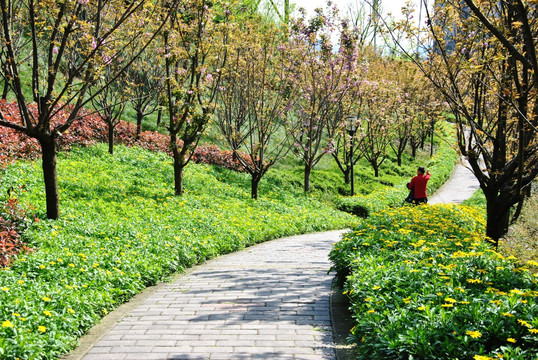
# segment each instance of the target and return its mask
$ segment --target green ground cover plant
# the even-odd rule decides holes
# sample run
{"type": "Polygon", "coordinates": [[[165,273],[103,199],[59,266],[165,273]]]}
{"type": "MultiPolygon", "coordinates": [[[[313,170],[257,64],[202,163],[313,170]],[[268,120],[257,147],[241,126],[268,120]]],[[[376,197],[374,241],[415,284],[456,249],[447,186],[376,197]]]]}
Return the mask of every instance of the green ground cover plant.
{"type": "Polygon", "coordinates": [[[173,177],[170,157],[163,153],[155,153],[137,148],[118,147],[113,158],[108,154],[106,144],[85,148],[75,148],[69,153],[61,154],[59,159],[59,185],[62,204],[61,217],[58,221],[45,220],[39,162],[18,162],[9,166],[2,174],[0,189],[4,202],[9,190],[23,204],[33,204],[32,216],[39,220],[27,224],[22,236],[27,245],[35,249],[34,253],[22,253],[8,268],[0,269],[0,359],[27,359],[54,358],[71,349],[79,337],[107,313],[146,287],[164,279],[169,275],[223,253],[228,253],[265,240],[295,234],[347,227],[357,223],[357,219],[301,193],[283,190],[268,182],[262,182],[264,196],[258,201],[251,200],[248,186],[249,176],[210,165],[190,165],[185,179],[188,183],[184,197],[173,197],[173,177]]]}
{"type": "Polygon", "coordinates": [[[349,297],[355,325],[349,338],[357,344],[359,359],[472,359],[476,360],[497,359],[535,359],[538,351],[538,280],[531,270],[536,270],[538,263],[530,261],[523,265],[513,257],[505,257],[494,251],[492,245],[484,236],[485,219],[482,211],[474,207],[450,205],[435,205],[389,209],[378,212],[365,219],[334,246],[330,256],[339,280],[344,283],[344,291],[349,297]]]}

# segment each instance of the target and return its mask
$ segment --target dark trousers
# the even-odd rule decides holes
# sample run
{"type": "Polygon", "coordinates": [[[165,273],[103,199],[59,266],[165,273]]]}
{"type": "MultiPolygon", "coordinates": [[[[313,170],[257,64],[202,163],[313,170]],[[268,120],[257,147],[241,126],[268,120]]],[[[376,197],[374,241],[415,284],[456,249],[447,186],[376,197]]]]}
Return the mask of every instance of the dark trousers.
{"type": "Polygon", "coordinates": [[[413,203],[416,205],[423,204],[427,204],[428,198],[427,200],[427,196],[426,198],[417,198],[413,199],[413,203]]]}

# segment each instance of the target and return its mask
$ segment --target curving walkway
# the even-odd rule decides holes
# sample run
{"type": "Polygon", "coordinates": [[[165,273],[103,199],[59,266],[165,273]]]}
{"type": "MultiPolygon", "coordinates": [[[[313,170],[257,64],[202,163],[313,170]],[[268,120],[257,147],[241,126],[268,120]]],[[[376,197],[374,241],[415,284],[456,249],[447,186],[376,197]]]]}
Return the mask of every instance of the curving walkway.
{"type": "Polygon", "coordinates": [[[257,245],[240,252],[220,257],[179,276],[172,282],[160,285],[109,315],[81,341],[81,346],[66,358],[87,360],[138,359],[335,359],[329,303],[333,274],[328,274],[329,265],[328,255],[333,243],[339,240],[343,231],[328,232],[284,238],[257,245]]]}
{"type": "Polygon", "coordinates": [[[462,162],[456,165],[449,180],[439,188],[440,189],[427,199],[429,204],[445,203],[460,203],[469,198],[480,188],[478,181],[471,170],[468,162],[462,158],[462,162]]]}
{"type": "MultiPolygon", "coordinates": [[[[334,242],[339,241],[343,230],[284,238],[257,245],[240,252],[220,257],[177,276],[173,281],[150,288],[107,316],[83,338],[79,347],[65,358],[69,360],[166,359],[336,359],[329,303],[333,275],[327,273],[330,266],[328,255],[334,242]]],[[[462,164],[456,166],[452,178],[430,198],[429,203],[460,202],[469,197],[478,189],[478,184],[470,170],[462,164]]]]}

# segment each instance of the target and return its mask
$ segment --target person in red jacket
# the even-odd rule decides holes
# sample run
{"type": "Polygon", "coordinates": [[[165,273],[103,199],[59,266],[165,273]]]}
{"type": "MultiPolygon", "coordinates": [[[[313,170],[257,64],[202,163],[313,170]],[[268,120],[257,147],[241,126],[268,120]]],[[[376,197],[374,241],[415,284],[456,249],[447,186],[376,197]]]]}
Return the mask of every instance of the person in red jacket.
{"type": "Polygon", "coordinates": [[[427,203],[427,193],[426,191],[427,183],[431,176],[429,170],[426,171],[424,167],[420,166],[417,171],[417,176],[413,177],[410,183],[408,183],[408,189],[414,189],[413,200],[414,204],[427,203]]]}

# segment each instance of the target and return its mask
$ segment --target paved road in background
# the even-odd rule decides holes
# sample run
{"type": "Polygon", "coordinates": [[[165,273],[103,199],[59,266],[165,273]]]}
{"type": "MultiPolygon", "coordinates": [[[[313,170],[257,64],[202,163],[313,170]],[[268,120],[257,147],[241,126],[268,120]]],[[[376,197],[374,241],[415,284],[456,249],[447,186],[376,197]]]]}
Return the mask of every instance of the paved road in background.
{"type": "MultiPolygon", "coordinates": [[[[441,188],[428,199],[428,204],[447,203],[460,203],[469,198],[479,189],[479,185],[478,181],[470,169],[469,163],[465,160],[461,163],[456,165],[450,178],[441,188]]],[[[435,174],[431,175],[435,177],[435,174]]]]}

